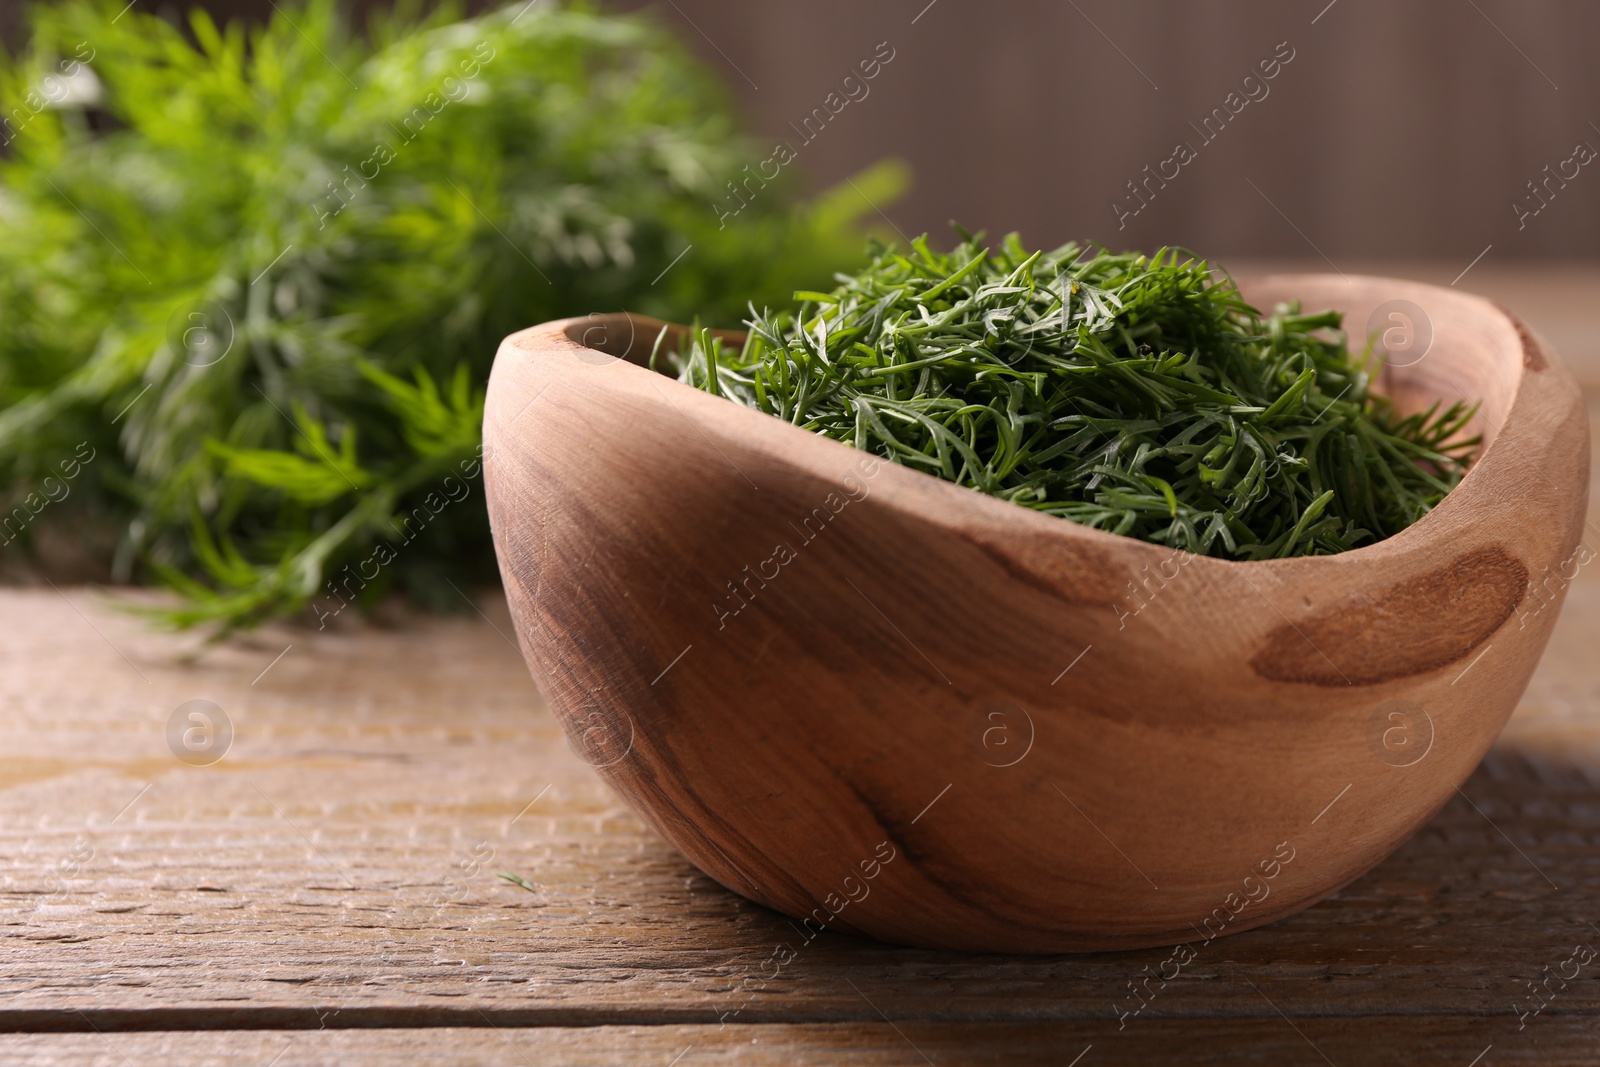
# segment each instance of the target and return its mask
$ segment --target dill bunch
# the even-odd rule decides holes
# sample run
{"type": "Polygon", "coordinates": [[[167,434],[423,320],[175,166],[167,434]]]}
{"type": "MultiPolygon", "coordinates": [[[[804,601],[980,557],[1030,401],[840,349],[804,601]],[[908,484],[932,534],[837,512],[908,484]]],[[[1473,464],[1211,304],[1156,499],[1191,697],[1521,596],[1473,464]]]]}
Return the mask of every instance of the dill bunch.
{"type": "MultiPolygon", "coordinates": [[[[863,197],[844,184],[797,212],[781,181],[724,224],[715,208],[742,167],[767,153],[740,133],[716,79],[651,18],[603,13],[591,2],[525,1],[467,20],[458,4],[403,3],[356,33],[333,0],[280,0],[263,27],[219,26],[198,9],[185,22],[116,0],[31,5],[28,48],[0,58],[0,503],[0,570],[85,536],[84,555],[114,581],[160,580],[183,595],[161,622],[231,629],[320,603],[371,602],[393,589],[429,606],[465,608],[458,586],[494,577],[494,556],[477,476],[484,386],[500,338],[541,320],[613,310],[736,321],[751,290],[773,300],[824,277],[858,255],[863,197]],[[59,493],[62,463],[77,471],[67,498],[43,508],[40,487],[59,493]]],[[[869,198],[893,200],[905,177],[890,164],[853,178],[869,198]]]]}
{"type": "Polygon", "coordinates": [[[1243,560],[1341,552],[1393,535],[1425,514],[1460,480],[1478,441],[1461,435],[1475,408],[1461,402],[1402,417],[1369,386],[1370,344],[1362,360],[1351,358],[1336,311],[1305,312],[1283,305],[1266,317],[1245,302],[1231,278],[1186,252],[1168,248],[1148,256],[1067,245],[1050,252],[1028,251],[1014,233],[993,249],[961,230],[962,243],[946,255],[931,250],[924,235],[907,250],[876,246],[866,267],[828,292],[796,292],[799,308],[751,313],[746,343],[738,350],[697,329],[679,353],[662,353],[682,381],[894,462],[1053,516],[1193,553],[1243,560]]]}

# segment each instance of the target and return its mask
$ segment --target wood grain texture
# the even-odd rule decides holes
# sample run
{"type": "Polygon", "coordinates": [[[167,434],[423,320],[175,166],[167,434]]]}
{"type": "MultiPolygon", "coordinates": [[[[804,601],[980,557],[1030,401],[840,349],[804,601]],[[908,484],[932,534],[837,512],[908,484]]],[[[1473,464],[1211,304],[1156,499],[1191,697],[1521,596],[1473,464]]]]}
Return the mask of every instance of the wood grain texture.
{"type": "Polygon", "coordinates": [[[1269,1018],[1160,1020],[1114,1039],[1076,1022],[785,1024],[735,1027],[691,1026],[351,1031],[0,1036],[0,1056],[9,1067],[122,1067],[156,1063],[168,1067],[233,1067],[237,1064],[286,1067],[323,1063],[362,1067],[385,1067],[396,1062],[475,1067],[556,1064],[566,1067],[609,1067],[618,1063],[686,1067],[740,1064],[758,1067],[922,1067],[929,1064],[1069,1065],[1109,1067],[1229,1067],[1239,1063],[1294,1064],[1356,1063],[1371,1067],[1416,1067],[1418,1063],[1465,1065],[1492,1044],[1481,1065],[1538,1064],[1542,1067],[1592,1067],[1595,1039],[1589,1018],[1552,1018],[1542,1041],[1508,1045],[1483,1042],[1477,1020],[1384,1016],[1359,1029],[1333,1018],[1287,1020],[1271,1014],[1269,1018]]]}
{"type": "Polygon", "coordinates": [[[524,652],[549,705],[605,777],[651,825],[718,882],[795,918],[808,936],[823,928],[933,948],[1020,952],[1129,948],[1237,933],[1301,909],[1374,866],[1455,795],[1513,710],[1556,621],[1565,579],[1531,605],[1535,582],[1570,561],[1581,531],[1588,480],[1587,425],[1574,381],[1523,326],[1487,300],[1390,278],[1268,276],[1244,285],[1253,303],[1340,307],[1357,324],[1391,299],[1411,301],[1432,320],[1432,350],[1412,366],[1385,368],[1384,383],[1403,409],[1480,398],[1485,451],[1459,487],[1423,521],[1386,542],[1336,556],[1242,564],[1190,556],[1060,521],[891,465],[641,368],[660,325],[619,315],[551,323],[508,338],[495,365],[486,415],[486,486],[507,592],[524,652]],[[1406,731],[1427,726],[1426,744],[1399,752],[1406,731]]]}
{"type": "MultiPolygon", "coordinates": [[[[1600,622],[1600,581],[1580,573],[1546,659],[1494,754],[1427,828],[1371,873],[1299,916],[1210,945],[1144,1002],[1130,989],[1172,955],[1168,949],[1068,957],[1007,957],[902,949],[825,932],[771,979],[760,968],[779,944],[802,945],[791,923],[711,883],[619,804],[539,710],[518,653],[486,622],[438,621],[325,634],[281,628],[184,663],[185,643],[108,612],[88,590],[0,594],[0,621],[9,637],[0,674],[0,934],[0,1030],[77,1030],[78,1034],[5,1039],[0,1056],[39,1063],[106,1055],[95,1027],[111,1034],[133,1062],[212,1062],[278,1052],[277,1034],[129,1034],[138,1029],[468,1027],[478,1034],[299,1034],[285,1064],[384,1054],[517,1064],[524,1059],[493,1050],[494,1028],[532,1027],[564,1063],[669,1062],[664,1035],[681,1025],[738,1038],[718,1055],[734,1062],[914,1062],[879,1040],[885,1014],[938,1062],[984,1062],[982,1054],[1056,1063],[1060,1034],[1095,1045],[1092,1062],[1321,1062],[1263,1000],[1289,1016],[1337,1062],[1466,1062],[1492,1041],[1495,1062],[1580,1062],[1596,1048],[1600,991],[1589,970],[1519,1030],[1527,989],[1581,943],[1600,943],[1600,746],[1600,680],[1592,666],[1592,635],[1600,622]],[[172,708],[200,694],[225,707],[238,727],[233,749],[212,768],[185,767],[168,750],[163,727],[172,708]],[[491,876],[493,868],[521,873],[539,888],[534,895],[491,876]],[[295,646],[253,687],[251,681],[288,643],[295,646]],[[495,856],[467,872],[484,842],[495,856]],[[94,853],[71,868],[80,838],[94,853]],[[923,1032],[947,1025],[949,1047],[923,1032]]],[[[477,599],[502,631],[505,608],[477,599]]]]}
{"type": "MultiPolygon", "coordinates": [[[[89,590],[0,594],[4,632],[1,710],[0,1030],[79,1030],[80,1035],[2,1046],[98,1056],[93,1030],[470,1026],[478,1038],[296,1037],[310,1062],[338,1060],[327,1048],[467,1059],[491,1028],[634,1024],[559,1062],[650,1062],[669,1026],[694,1025],[768,1042],[800,1061],[813,1040],[788,1025],[854,1027],[868,1047],[888,1016],[939,1062],[981,1062],[978,1052],[1061,1032],[1095,1045],[1093,1062],[1139,1062],[1114,1041],[1164,1050],[1171,1062],[1220,1062],[1293,1050],[1251,983],[1304,1030],[1338,1062],[1416,1062],[1428,1049],[1462,1065],[1493,1040],[1495,1062],[1578,1062],[1600,1025],[1600,985],[1588,970],[1518,1031],[1527,985],[1600,938],[1600,691],[1591,642],[1600,619],[1600,581],[1579,573],[1545,662],[1497,749],[1455,800],[1379,868],[1295,918],[1199,947],[1196,961],[1140,999],[1129,989],[1171,956],[1170,949],[1052,958],[929,952],[822,933],[774,978],[761,971],[777,944],[803,944],[791,923],[711,883],[617,802],[539,709],[520,657],[487,622],[419,621],[397,630],[273,631],[185,664],[183,643],[105,610],[89,590]],[[235,749],[210,769],[181,765],[165,744],[167,713],[195,695],[214,699],[235,719],[235,749]],[[925,1047],[918,1027],[940,1023],[966,1033],[971,1055],[925,1047]],[[518,872],[539,887],[535,895],[493,877],[492,868],[518,872]],[[470,875],[464,869],[485,842],[495,855],[470,875]],[[295,647],[252,687],[251,680],[290,642],[295,647]],[[81,839],[95,851],[67,870],[81,839]],[[1361,1048],[1366,1059],[1333,1056],[1337,1048],[1361,1048]]],[[[125,1037],[136,1065],[188,1047],[191,1063],[226,1057],[248,1037],[180,1037],[125,1037]]],[[[504,631],[504,607],[477,601],[504,631]]]]}

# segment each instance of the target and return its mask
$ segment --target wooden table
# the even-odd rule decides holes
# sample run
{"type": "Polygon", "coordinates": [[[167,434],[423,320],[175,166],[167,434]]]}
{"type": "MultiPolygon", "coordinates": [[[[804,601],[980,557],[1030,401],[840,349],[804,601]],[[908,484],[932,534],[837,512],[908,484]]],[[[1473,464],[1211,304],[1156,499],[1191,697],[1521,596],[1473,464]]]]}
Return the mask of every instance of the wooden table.
{"type": "MultiPolygon", "coordinates": [[[[778,942],[799,942],[789,922],[714,885],[641,825],[567,745],[529,682],[496,590],[473,593],[480,614],[318,630],[281,625],[208,650],[111,609],[102,591],[44,587],[0,593],[0,933],[0,1062],[85,1064],[311,1063],[680,1064],[1236,1063],[1313,1064],[1590,1064],[1600,1061],[1600,957],[1600,857],[1600,579],[1587,567],[1574,583],[1549,652],[1502,741],[1459,796],[1395,856],[1336,896],[1285,922],[1214,942],[1136,1017],[1129,985],[1159,967],[1167,950],[1029,959],[910,950],[823,934],[774,979],[761,968],[778,942]],[[201,767],[222,745],[179,706],[198,699],[220,706],[234,732],[225,756],[201,767]]],[[[1600,276],[1479,269],[1471,280],[1541,326],[1600,400],[1600,276]]]]}

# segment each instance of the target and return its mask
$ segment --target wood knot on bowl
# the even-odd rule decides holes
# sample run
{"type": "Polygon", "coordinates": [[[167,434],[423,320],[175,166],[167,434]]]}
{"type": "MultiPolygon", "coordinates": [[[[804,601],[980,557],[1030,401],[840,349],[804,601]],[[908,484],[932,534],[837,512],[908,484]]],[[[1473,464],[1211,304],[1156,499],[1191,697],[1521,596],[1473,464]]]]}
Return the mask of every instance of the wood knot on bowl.
{"type": "Polygon", "coordinates": [[[1369,685],[1433,671],[1464,658],[1510,617],[1527,592],[1528,572],[1524,564],[1500,546],[1487,546],[1462,555],[1438,568],[1394,584],[1377,593],[1358,592],[1307,617],[1273,629],[1250,663],[1259,676],[1274,681],[1328,686],[1369,685]]]}
{"type": "Polygon", "coordinates": [[[1003,538],[976,526],[952,528],[961,537],[981,550],[1012,577],[1027,585],[1040,587],[1068,603],[1099,608],[1113,605],[1127,590],[1128,580],[1111,554],[1101,549],[1068,541],[1037,530],[1006,530],[1003,538]]]}

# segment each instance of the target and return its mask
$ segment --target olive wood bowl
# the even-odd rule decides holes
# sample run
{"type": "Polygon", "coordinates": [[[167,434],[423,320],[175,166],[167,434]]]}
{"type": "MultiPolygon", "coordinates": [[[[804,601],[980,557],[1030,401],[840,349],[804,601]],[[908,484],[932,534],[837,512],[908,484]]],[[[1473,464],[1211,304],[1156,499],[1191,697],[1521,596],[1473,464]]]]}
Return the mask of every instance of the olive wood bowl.
{"type": "Polygon", "coordinates": [[[1335,892],[1389,855],[1453,796],[1488,750],[1521,696],[1554,625],[1586,513],[1588,428],[1575,383],[1523,324],[1491,302],[1450,289],[1379,278],[1306,275],[1263,277],[1243,287],[1257,307],[1288,299],[1342,310],[1353,327],[1402,299],[1431,326],[1432,345],[1409,366],[1386,366],[1378,382],[1404,411],[1438,400],[1479,399],[1480,458],[1436,509],[1396,537],[1338,555],[1243,563],[1189,555],[1049,517],[884,461],[652,372],[644,365],[662,323],[622,314],[546,323],[507,338],[494,363],[485,416],[486,493],[505,589],[531,675],[574,746],[649,824],[722,885],[794,918],[806,940],[825,928],[923,947],[1034,953],[1193,943],[1272,922],[1335,892]]]}

